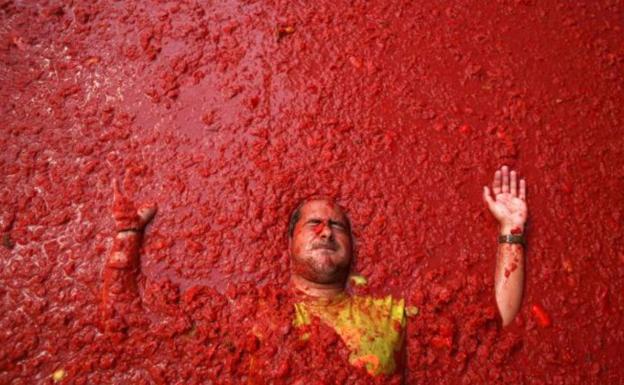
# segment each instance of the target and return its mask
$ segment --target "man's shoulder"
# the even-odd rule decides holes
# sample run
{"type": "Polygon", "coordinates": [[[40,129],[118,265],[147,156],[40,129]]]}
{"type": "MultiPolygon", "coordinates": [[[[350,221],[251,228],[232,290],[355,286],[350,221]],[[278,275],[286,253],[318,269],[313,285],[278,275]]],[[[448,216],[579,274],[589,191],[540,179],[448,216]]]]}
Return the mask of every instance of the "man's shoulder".
{"type": "Polygon", "coordinates": [[[419,311],[418,307],[414,306],[409,306],[406,302],[404,298],[391,295],[382,296],[360,295],[352,295],[355,306],[356,305],[365,308],[370,308],[391,313],[393,318],[399,319],[405,316],[409,317],[417,315],[419,311]]]}
{"type": "MultiPolygon", "coordinates": [[[[353,303],[355,306],[387,312],[398,318],[403,316],[406,312],[407,308],[405,299],[399,296],[393,296],[392,294],[380,295],[371,295],[369,294],[363,295],[356,292],[351,295],[353,303]]],[[[349,276],[349,281],[353,290],[364,289],[364,291],[368,292],[368,279],[360,274],[354,273],[349,276]]]]}
{"type": "Polygon", "coordinates": [[[405,315],[405,300],[402,298],[398,298],[391,295],[381,296],[359,295],[353,295],[352,299],[354,307],[365,311],[384,314],[388,314],[392,319],[402,319],[405,315]]]}

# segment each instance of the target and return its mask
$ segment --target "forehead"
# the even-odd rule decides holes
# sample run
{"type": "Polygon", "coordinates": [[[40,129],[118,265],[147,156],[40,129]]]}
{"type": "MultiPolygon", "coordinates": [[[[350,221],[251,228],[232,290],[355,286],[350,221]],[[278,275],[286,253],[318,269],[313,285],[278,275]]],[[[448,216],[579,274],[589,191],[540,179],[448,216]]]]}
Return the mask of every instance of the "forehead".
{"type": "Polygon", "coordinates": [[[329,201],[323,200],[311,200],[313,201],[306,202],[301,209],[301,219],[304,220],[313,217],[323,219],[331,219],[335,220],[346,221],[346,217],[342,210],[334,203],[329,201]]]}

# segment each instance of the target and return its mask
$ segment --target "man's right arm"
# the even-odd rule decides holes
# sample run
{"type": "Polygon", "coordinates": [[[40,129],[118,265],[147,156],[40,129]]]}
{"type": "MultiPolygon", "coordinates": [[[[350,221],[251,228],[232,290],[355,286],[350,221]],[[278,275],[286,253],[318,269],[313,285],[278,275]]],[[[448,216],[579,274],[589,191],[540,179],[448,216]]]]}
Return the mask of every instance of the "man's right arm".
{"type": "Polygon", "coordinates": [[[103,272],[103,284],[101,294],[101,318],[104,330],[113,332],[120,331],[126,326],[123,316],[132,312],[132,308],[138,299],[136,279],[138,274],[138,251],[141,241],[141,233],[127,231],[117,233],[113,244],[113,248],[106,260],[103,272]]]}
{"type": "Polygon", "coordinates": [[[140,308],[138,291],[136,282],[139,271],[139,251],[141,246],[144,227],[151,221],[156,211],[155,206],[143,207],[138,210],[120,194],[116,183],[113,184],[114,192],[113,215],[116,225],[116,233],[111,251],[107,257],[103,271],[103,284],[101,293],[100,314],[103,330],[110,332],[119,332],[127,327],[126,317],[140,308]]]}

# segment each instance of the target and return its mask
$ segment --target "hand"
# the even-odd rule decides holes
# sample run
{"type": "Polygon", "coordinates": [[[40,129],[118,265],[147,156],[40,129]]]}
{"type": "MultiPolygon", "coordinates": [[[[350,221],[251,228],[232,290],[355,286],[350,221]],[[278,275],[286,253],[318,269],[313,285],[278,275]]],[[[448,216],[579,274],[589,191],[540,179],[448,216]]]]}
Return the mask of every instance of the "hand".
{"type": "Polygon", "coordinates": [[[136,209],[134,204],[121,193],[116,178],[113,181],[113,205],[112,209],[117,231],[132,230],[137,231],[142,231],[155,215],[157,209],[155,204],[141,206],[139,209],[136,209]]]}
{"type": "Polygon", "coordinates": [[[491,212],[499,222],[501,226],[501,232],[508,234],[513,230],[523,232],[528,212],[526,202],[526,183],[524,179],[521,179],[519,185],[519,191],[517,191],[517,176],[516,171],[512,170],[510,174],[507,166],[502,166],[500,170],[496,170],[492,186],[495,198],[496,199],[492,199],[489,188],[484,186],[483,193],[483,197],[491,212]]]}

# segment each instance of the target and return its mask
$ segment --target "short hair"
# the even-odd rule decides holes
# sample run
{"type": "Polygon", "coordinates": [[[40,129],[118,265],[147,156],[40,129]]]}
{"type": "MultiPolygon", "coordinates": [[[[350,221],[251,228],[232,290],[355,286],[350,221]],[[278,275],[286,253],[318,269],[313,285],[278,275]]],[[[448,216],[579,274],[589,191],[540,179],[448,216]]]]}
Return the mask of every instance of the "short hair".
{"type": "Polygon", "coordinates": [[[308,200],[303,200],[293,211],[291,214],[288,225],[288,237],[292,239],[296,225],[300,219],[301,215],[301,210],[303,206],[307,201],[308,200]]]}
{"type": "Polygon", "coordinates": [[[293,211],[290,216],[288,227],[288,237],[292,238],[296,226],[301,217],[301,211],[304,205],[310,201],[319,200],[324,200],[330,202],[339,207],[343,214],[349,233],[351,233],[351,225],[350,221],[348,217],[342,208],[330,199],[325,198],[321,197],[312,197],[314,198],[305,199],[301,202],[299,204],[293,211]]]}

